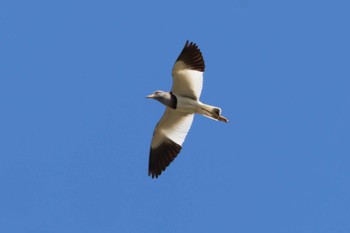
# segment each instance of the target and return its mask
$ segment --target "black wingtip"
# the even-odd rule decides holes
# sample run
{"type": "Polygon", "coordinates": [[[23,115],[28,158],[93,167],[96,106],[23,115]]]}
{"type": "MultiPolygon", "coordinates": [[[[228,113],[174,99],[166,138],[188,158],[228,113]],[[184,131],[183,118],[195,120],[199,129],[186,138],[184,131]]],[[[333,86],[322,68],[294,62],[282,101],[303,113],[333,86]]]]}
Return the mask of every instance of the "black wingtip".
{"type": "Polygon", "coordinates": [[[166,141],[158,147],[156,148],[151,148],[150,151],[149,163],[148,176],[151,176],[153,180],[153,178],[158,178],[161,174],[170,164],[177,156],[180,152],[182,148],[181,146],[172,141],[172,140],[169,139],[166,141]]]}
{"type": "Polygon", "coordinates": [[[179,56],[177,59],[177,61],[182,61],[190,68],[199,71],[204,72],[205,68],[205,65],[203,57],[201,52],[197,45],[193,42],[189,42],[189,40],[187,40],[184,47],[179,56]]]}

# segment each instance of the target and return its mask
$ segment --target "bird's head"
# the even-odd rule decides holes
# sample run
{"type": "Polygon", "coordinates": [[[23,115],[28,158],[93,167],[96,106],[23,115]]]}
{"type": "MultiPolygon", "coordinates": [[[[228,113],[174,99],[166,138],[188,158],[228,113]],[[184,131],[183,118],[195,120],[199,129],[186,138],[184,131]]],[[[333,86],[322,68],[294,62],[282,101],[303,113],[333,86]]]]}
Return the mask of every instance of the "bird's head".
{"type": "Polygon", "coordinates": [[[159,101],[162,99],[166,98],[169,94],[168,92],[160,91],[162,90],[158,90],[153,93],[145,97],[148,98],[155,99],[159,101]]]}
{"type": "Polygon", "coordinates": [[[145,97],[149,98],[154,99],[167,106],[175,109],[177,104],[177,101],[175,96],[170,92],[166,92],[158,90],[159,91],[156,91],[152,94],[145,97]]]}

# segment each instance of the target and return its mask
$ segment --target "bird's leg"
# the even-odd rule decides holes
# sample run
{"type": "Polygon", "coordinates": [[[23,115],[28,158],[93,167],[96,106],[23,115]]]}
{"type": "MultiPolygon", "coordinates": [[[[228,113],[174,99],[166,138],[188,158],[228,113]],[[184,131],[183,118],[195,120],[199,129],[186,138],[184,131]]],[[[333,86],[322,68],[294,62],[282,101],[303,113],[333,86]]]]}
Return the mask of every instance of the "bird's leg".
{"type": "Polygon", "coordinates": [[[214,108],[215,117],[216,119],[223,122],[228,123],[228,119],[222,116],[221,114],[221,110],[220,108],[216,108],[215,110],[214,108]]]}

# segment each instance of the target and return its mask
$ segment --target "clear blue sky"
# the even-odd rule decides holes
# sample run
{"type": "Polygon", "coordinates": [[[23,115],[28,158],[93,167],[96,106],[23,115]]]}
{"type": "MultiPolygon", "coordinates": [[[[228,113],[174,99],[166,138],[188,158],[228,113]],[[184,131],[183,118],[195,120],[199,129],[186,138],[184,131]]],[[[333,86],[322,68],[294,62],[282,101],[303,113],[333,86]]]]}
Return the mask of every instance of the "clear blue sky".
{"type": "Polygon", "coordinates": [[[350,65],[349,1],[258,1],[250,0],[218,1],[132,1],[123,4],[116,1],[13,1],[1,0],[0,8],[0,232],[23,233],[56,233],[163,232],[316,233],[350,233],[350,65]],[[154,127],[165,109],[158,102],[145,99],[146,95],[158,89],[169,90],[171,86],[171,68],[187,39],[196,42],[202,50],[206,63],[205,80],[202,101],[221,107],[231,122],[226,125],[197,115],[180,155],[157,181],[147,177],[149,147],[154,127]]]}

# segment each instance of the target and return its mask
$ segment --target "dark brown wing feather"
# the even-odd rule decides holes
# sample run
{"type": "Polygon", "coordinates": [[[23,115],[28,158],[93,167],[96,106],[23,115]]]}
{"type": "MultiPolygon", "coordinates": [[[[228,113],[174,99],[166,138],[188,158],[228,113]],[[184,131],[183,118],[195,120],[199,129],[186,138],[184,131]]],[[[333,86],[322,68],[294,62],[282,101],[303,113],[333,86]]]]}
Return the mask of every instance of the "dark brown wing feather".
{"type": "Polygon", "coordinates": [[[166,139],[159,147],[150,149],[149,166],[148,175],[156,178],[163,172],[176,157],[180,152],[182,147],[171,140],[170,139],[166,139]]]}
{"type": "Polygon", "coordinates": [[[199,71],[204,72],[205,68],[205,65],[204,60],[202,54],[200,50],[196,44],[187,40],[185,45],[182,51],[176,61],[182,61],[191,69],[199,71]]]}

